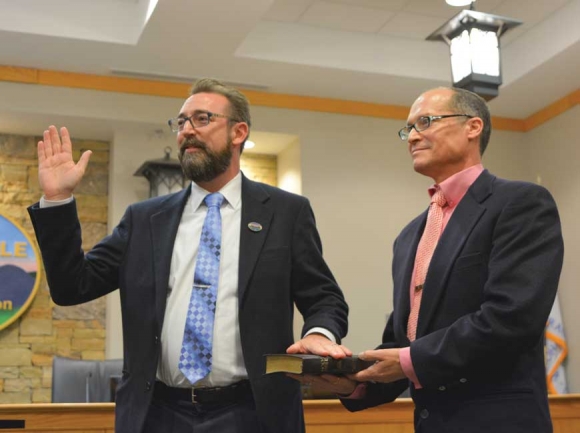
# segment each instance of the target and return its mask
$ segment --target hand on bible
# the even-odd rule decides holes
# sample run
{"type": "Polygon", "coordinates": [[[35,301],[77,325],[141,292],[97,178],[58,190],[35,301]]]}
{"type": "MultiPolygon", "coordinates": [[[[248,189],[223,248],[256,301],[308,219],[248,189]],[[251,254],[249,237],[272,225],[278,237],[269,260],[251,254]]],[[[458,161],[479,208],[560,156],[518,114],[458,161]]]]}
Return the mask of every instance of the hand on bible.
{"type": "Polygon", "coordinates": [[[378,350],[368,350],[363,352],[358,355],[362,360],[377,361],[374,365],[353,375],[354,379],[360,382],[366,382],[370,381],[387,383],[396,381],[406,377],[400,364],[399,355],[399,349],[382,349],[378,350]]]}
{"type": "Polygon", "coordinates": [[[321,334],[313,333],[306,336],[300,340],[288,347],[286,351],[287,353],[302,354],[306,354],[310,353],[322,356],[330,356],[334,358],[339,359],[352,355],[352,351],[346,347],[333,342],[323,335],[321,334]]]}

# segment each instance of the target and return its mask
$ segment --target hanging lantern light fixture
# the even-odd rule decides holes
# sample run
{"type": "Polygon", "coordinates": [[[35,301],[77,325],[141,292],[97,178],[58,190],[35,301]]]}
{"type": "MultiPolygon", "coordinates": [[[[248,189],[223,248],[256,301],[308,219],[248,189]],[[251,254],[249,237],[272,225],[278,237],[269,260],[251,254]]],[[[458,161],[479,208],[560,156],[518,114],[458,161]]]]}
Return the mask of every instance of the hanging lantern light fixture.
{"type": "Polygon", "coordinates": [[[164,149],[166,157],[159,159],[145,161],[134,174],[136,176],[144,176],[149,181],[150,187],[150,197],[154,197],[178,191],[185,187],[187,181],[183,173],[181,165],[178,160],[170,158],[171,149],[169,146],[164,149]]]}
{"type": "Polygon", "coordinates": [[[426,38],[431,41],[442,40],[449,45],[450,51],[453,86],[475,92],[488,101],[499,94],[499,87],[502,83],[501,68],[500,37],[508,30],[521,24],[521,21],[501,16],[475,11],[471,2],[471,9],[461,11],[433,33],[426,38]]]}

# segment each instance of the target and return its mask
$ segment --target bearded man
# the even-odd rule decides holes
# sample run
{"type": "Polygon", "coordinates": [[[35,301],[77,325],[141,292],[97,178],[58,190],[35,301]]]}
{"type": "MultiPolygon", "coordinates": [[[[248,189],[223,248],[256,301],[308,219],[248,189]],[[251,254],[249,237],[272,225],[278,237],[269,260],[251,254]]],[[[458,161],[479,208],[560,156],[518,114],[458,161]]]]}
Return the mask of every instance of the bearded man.
{"type": "Polygon", "coordinates": [[[53,300],[61,306],[84,303],[119,289],[123,320],[124,372],[116,393],[116,432],[133,433],[171,432],[270,433],[294,433],[305,432],[299,384],[286,376],[264,375],[264,354],[284,352],[321,354],[341,358],[352,353],[339,343],[346,333],[348,308],[342,293],[323,258],[321,244],[308,199],[248,179],[240,172],[240,157],[251,126],[249,103],[242,93],[213,79],[198,80],[177,116],[168,122],[176,134],[181,165],[191,184],[181,191],[130,205],[116,229],[86,254],[81,250],[81,230],[72,192],[82,179],[90,157],[90,151],[85,152],[76,165],[72,158],[72,145],[67,128],[48,127],[38,145],[39,181],[44,197],[29,209],[41,251],[53,300]],[[292,326],[295,303],[305,319],[301,339],[294,342],[292,326]]]}

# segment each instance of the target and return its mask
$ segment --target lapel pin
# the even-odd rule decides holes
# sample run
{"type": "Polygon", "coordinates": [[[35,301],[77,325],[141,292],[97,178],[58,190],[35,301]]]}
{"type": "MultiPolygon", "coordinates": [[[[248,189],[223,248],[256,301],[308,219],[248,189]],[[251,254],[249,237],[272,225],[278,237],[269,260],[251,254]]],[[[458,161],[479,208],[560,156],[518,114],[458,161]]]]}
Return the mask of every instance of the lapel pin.
{"type": "Polygon", "coordinates": [[[262,226],[260,223],[255,222],[251,222],[248,224],[248,228],[252,231],[254,232],[258,232],[261,231],[263,227],[262,226]]]}

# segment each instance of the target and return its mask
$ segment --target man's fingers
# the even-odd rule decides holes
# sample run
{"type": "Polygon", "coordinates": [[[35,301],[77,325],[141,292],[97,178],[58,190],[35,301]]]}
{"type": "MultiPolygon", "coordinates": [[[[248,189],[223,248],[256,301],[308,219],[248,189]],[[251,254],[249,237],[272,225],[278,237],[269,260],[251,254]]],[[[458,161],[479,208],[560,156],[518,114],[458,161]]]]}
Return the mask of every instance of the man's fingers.
{"type": "Polygon", "coordinates": [[[41,163],[46,159],[44,142],[43,141],[39,141],[37,145],[37,154],[39,162],[40,163],[41,163]]]}
{"type": "Polygon", "coordinates": [[[72,145],[70,137],[70,135],[67,128],[65,127],[61,127],[60,132],[62,140],[62,145],[61,147],[62,151],[69,152],[67,153],[72,153],[72,145]]]}
{"type": "Polygon", "coordinates": [[[88,150],[84,152],[83,152],[77,164],[82,173],[84,174],[88,165],[88,163],[92,154],[92,151],[88,150]]]}
{"type": "Polygon", "coordinates": [[[300,341],[293,343],[292,345],[287,348],[286,353],[295,354],[302,353],[306,353],[300,341]]]}
{"type": "Polygon", "coordinates": [[[340,348],[346,356],[351,356],[353,355],[352,351],[348,348],[342,345],[339,345],[340,348]]]}
{"type": "Polygon", "coordinates": [[[373,361],[379,361],[383,358],[380,357],[380,351],[376,350],[367,350],[363,352],[362,352],[358,355],[360,359],[364,360],[373,361]]]}
{"type": "Polygon", "coordinates": [[[358,381],[359,382],[365,382],[375,380],[375,379],[374,375],[369,372],[369,370],[371,368],[367,369],[361,371],[357,373],[353,376],[354,380],[358,381]]]}
{"type": "Polygon", "coordinates": [[[329,353],[332,357],[337,358],[343,358],[346,356],[351,356],[352,354],[353,353],[349,349],[344,346],[336,344],[332,344],[329,349],[329,353]]]}
{"type": "Polygon", "coordinates": [[[49,128],[49,133],[52,144],[52,151],[55,156],[61,152],[61,144],[59,134],[55,126],[51,125],[49,128]]]}
{"type": "Polygon", "coordinates": [[[340,359],[352,355],[352,351],[344,346],[332,342],[327,337],[314,334],[310,334],[287,348],[286,353],[311,353],[323,356],[332,356],[333,358],[340,359]]]}
{"type": "Polygon", "coordinates": [[[52,148],[52,144],[49,130],[45,130],[43,133],[43,144],[44,148],[45,158],[49,158],[53,155],[52,148]]]}

